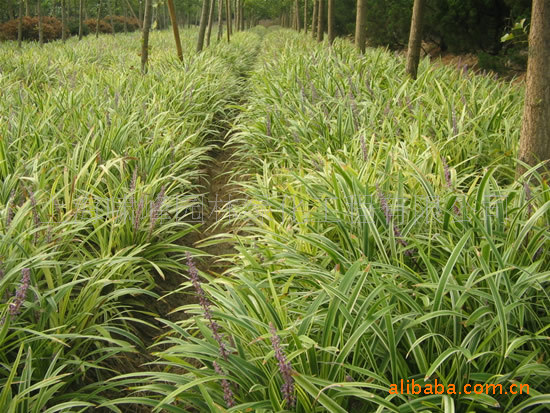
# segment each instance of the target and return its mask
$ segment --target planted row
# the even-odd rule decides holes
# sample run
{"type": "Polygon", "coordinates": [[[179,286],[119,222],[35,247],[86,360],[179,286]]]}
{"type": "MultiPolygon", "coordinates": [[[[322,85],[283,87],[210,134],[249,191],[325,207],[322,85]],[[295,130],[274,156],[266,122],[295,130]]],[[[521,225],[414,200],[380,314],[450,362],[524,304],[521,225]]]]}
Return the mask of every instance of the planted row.
{"type": "Polygon", "coordinates": [[[144,77],[130,62],[137,62],[138,36],[130,35],[56,44],[26,47],[20,52],[11,44],[2,45],[0,88],[2,92],[0,134],[0,270],[0,361],[7,368],[0,371],[0,406],[29,411],[79,411],[106,401],[115,391],[105,380],[128,368],[128,358],[140,358],[145,349],[139,332],[156,314],[147,301],[158,299],[153,287],[170,271],[177,271],[187,249],[178,241],[194,228],[187,218],[200,191],[199,178],[210,148],[217,144],[214,135],[226,126],[221,122],[240,89],[234,68],[218,55],[239,53],[232,49],[245,46],[221,44],[198,56],[192,53],[195,31],[184,32],[186,55],[183,65],[169,53],[170,33],[152,34],[151,71],[144,77]]]}
{"type": "Polygon", "coordinates": [[[423,61],[417,82],[408,81],[401,58],[383,50],[370,50],[362,57],[343,41],[329,49],[295,33],[279,32],[266,35],[256,69],[251,76],[251,95],[231,138],[243,163],[238,175],[243,201],[238,212],[239,235],[228,234],[222,241],[233,241],[239,253],[227,258],[232,265],[221,278],[204,273],[202,285],[193,274],[193,287],[201,298],[200,304],[181,307],[196,317],[170,326],[174,331],[158,344],[161,372],[136,376],[127,376],[125,382],[158,394],[147,401],[158,410],[185,411],[190,405],[204,412],[224,405],[231,411],[420,411],[484,410],[500,407],[506,411],[544,409],[550,400],[548,353],[548,311],[550,195],[547,184],[532,170],[514,182],[514,159],[523,93],[512,85],[423,61]],[[530,384],[530,395],[391,395],[390,388],[402,379],[420,383],[473,384],[530,384]],[[171,369],[183,367],[188,373],[175,375],[171,369]]]}

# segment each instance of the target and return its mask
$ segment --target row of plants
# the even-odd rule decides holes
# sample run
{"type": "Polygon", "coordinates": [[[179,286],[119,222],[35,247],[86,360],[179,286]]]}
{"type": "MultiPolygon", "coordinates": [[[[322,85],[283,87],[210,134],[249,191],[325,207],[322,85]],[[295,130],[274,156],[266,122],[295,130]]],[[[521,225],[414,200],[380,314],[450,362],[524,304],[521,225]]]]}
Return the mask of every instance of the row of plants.
{"type": "Polygon", "coordinates": [[[133,359],[147,360],[142,331],[151,331],[159,289],[154,287],[170,272],[180,269],[187,249],[178,241],[196,228],[188,218],[196,203],[202,170],[210,149],[217,145],[214,136],[227,126],[220,122],[233,109],[229,106],[240,94],[241,84],[228,56],[252,56],[258,36],[239,34],[232,44],[222,42],[197,56],[194,52],[195,30],[183,31],[185,55],[183,64],[172,53],[173,38],[169,32],[154,32],[151,36],[150,72],[144,77],[138,69],[139,35],[104,36],[100,39],[70,40],[65,44],[30,45],[20,50],[11,43],[1,44],[0,158],[0,408],[7,412],[75,412],[95,408],[119,391],[106,380],[130,368],[133,359]]]}
{"type": "MultiPolygon", "coordinates": [[[[139,21],[134,18],[122,16],[108,16],[99,20],[99,33],[111,33],[132,32],[140,29],[139,21]]],[[[42,23],[43,39],[46,42],[57,40],[62,38],[62,24],[60,20],[54,17],[44,15],[41,19],[42,23]]],[[[31,41],[39,41],[39,21],[38,17],[25,16],[21,18],[22,36],[22,40],[31,41]]],[[[0,40],[17,40],[18,36],[19,19],[13,19],[0,25],[0,40]]],[[[83,34],[95,33],[98,20],[93,18],[83,20],[83,34]]],[[[79,34],[79,23],[78,19],[69,19],[66,28],[66,34],[76,36],[79,34]]]]}
{"type": "Polygon", "coordinates": [[[155,345],[158,371],[120,376],[117,384],[133,388],[137,400],[159,411],[226,411],[368,412],[543,411],[550,405],[549,367],[550,190],[533,168],[516,179],[514,161],[521,119],[523,89],[494,79],[422,61],[417,81],[407,78],[403,59],[379,48],[360,56],[346,41],[337,41],[332,49],[291,31],[267,33],[255,69],[250,78],[250,94],[229,143],[241,164],[235,184],[241,186],[242,198],[230,211],[236,230],[208,242],[233,242],[238,253],[224,257],[231,267],[222,275],[197,272],[194,255],[188,255],[188,283],[183,287],[197,293],[200,303],[179,308],[193,316],[180,322],[163,321],[171,330],[155,345]],[[529,384],[530,394],[394,394],[391,386],[411,379],[418,383],[462,386],[529,384]]]}

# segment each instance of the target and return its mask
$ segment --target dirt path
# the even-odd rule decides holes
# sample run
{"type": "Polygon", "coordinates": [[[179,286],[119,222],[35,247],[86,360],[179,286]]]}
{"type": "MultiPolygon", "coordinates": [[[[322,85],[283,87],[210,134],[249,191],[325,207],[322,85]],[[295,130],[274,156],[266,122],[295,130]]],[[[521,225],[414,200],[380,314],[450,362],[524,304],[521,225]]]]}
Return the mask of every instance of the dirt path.
{"type": "MultiPolygon", "coordinates": [[[[235,253],[234,246],[230,243],[216,243],[212,245],[201,245],[208,239],[217,235],[228,233],[232,231],[230,223],[224,216],[223,207],[227,208],[227,202],[233,200],[237,197],[238,186],[231,182],[231,172],[235,169],[232,149],[223,146],[224,142],[219,142],[218,146],[210,152],[211,161],[205,164],[202,184],[204,196],[203,200],[202,223],[198,230],[192,232],[178,242],[184,245],[199,249],[209,256],[195,260],[197,267],[201,272],[216,276],[224,272],[228,267],[228,263],[223,261],[224,257],[235,253]]],[[[187,281],[186,273],[166,273],[166,278],[159,281],[155,292],[163,298],[150,303],[150,310],[161,318],[174,322],[186,319],[190,316],[185,311],[173,312],[177,308],[198,302],[192,287],[181,292],[181,284],[187,281]]],[[[135,326],[139,331],[140,338],[144,341],[145,348],[139,353],[127,358],[118,367],[121,372],[128,373],[143,371],[151,368],[158,369],[153,364],[146,368],[147,363],[153,362],[155,358],[151,353],[151,346],[156,342],[160,335],[167,333],[169,329],[157,319],[152,317],[147,317],[147,321],[157,328],[151,328],[141,325],[135,326]]],[[[151,413],[151,408],[140,405],[120,406],[124,412],[141,413],[151,413]]],[[[160,351],[160,347],[155,347],[155,351],[160,351]]]]}
{"type": "Polygon", "coordinates": [[[229,243],[217,243],[213,245],[203,245],[204,241],[219,235],[232,232],[231,225],[226,214],[231,209],[231,202],[238,198],[238,187],[230,182],[231,173],[234,168],[233,149],[221,147],[214,149],[210,155],[213,159],[206,171],[207,190],[204,199],[203,224],[200,231],[192,234],[185,240],[187,245],[200,249],[211,256],[196,263],[200,271],[214,275],[223,273],[227,268],[227,264],[222,261],[225,256],[235,253],[233,246],[229,243]]]}

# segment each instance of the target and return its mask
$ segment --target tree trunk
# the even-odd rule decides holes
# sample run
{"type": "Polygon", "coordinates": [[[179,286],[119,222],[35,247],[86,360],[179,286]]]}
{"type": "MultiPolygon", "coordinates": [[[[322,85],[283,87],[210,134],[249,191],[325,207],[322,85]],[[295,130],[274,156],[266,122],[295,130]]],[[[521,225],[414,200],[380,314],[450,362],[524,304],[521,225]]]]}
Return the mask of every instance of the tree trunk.
{"type": "Polygon", "coordinates": [[[234,23],[235,32],[238,32],[240,27],[239,16],[239,14],[240,0],[235,0],[234,3],[234,19],[233,23],[234,23]]]}
{"type": "Polygon", "coordinates": [[[99,34],[99,23],[101,12],[101,6],[102,2],[103,1],[99,0],[98,5],[97,19],[96,24],[96,34],[95,32],[96,39],[98,38],[99,34]]]}
{"type": "Polygon", "coordinates": [[[238,32],[240,23],[239,20],[239,16],[240,0],[234,0],[234,22],[235,32],[238,32]]]}
{"type": "Polygon", "coordinates": [[[29,5],[28,0],[25,0],[25,16],[30,16],[29,9],[29,5]]]}
{"type": "Polygon", "coordinates": [[[218,0],[218,41],[220,41],[223,35],[223,0],[218,0]]]}
{"type": "Polygon", "coordinates": [[[406,70],[409,75],[414,79],[416,79],[420,57],[420,53],[422,37],[423,14],[424,10],[424,0],[414,0],[413,12],[412,17],[409,40],[408,46],[406,70]]]}
{"type": "Polygon", "coordinates": [[[145,0],[144,21],[142,33],[142,44],[141,61],[141,65],[142,73],[147,73],[147,69],[149,46],[149,32],[151,27],[152,15],[152,0],[145,0]]]}
{"type": "Polygon", "coordinates": [[[308,0],[304,0],[304,31],[306,35],[308,31],[307,19],[308,17],[308,0]]]}
{"type": "Polygon", "coordinates": [[[312,37],[315,38],[316,38],[317,34],[317,30],[318,12],[319,0],[314,0],[313,14],[312,17],[312,37]]]}
{"type": "Polygon", "coordinates": [[[206,39],[206,43],[207,47],[210,46],[210,42],[212,29],[214,17],[215,1],[216,0],[210,0],[210,4],[208,22],[206,39]]]}
{"type": "Polygon", "coordinates": [[[329,44],[332,45],[334,41],[335,37],[334,24],[334,0],[328,0],[328,17],[327,15],[328,23],[328,36],[329,44]]]}
{"type": "Polygon", "coordinates": [[[42,46],[44,42],[43,39],[43,32],[42,19],[41,0],[38,0],[37,3],[38,26],[39,41],[39,45],[42,46]]]}
{"type": "Polygon", "coordinates": [[[180,61],[183,61],[183,55],[180,37],[175,8],[173,0],[167,0],[169,12],[175,40],[176,45],[177,55],[180,61]]]}
{"type": "Polygon", "coordinates": [[[115,29],[112,17],[113,17],[112,9],[111,4],[112,0],[106,0],[108,1],[108,5],[109,19],[113,36],[115,33],[115,29]]]}
{"type": "Polygon", "coordinates": [[[358,0],[357,3],[356,28],[355,35],[355,44],[358,49],[363,53],[365,52],[366,44],[366,0],[358,0]]]}
{"type": "MultiPolygon", "coordinates": [[[[533,0],[530,32],[529,37],[529,51],[525,101],[520,143],[519,160],[531,166],[536,165],[540,162],[545,161],[546,165],[540,168],[540,172],[548,179],[550,175],[550,73],[550,0],[533,0]]],[[[525,168],[519,164],[518,174],[524,172],[525,168]]]]}
{"type": "Polygon", "coordinates": [[[125,3],[127,7],[127,9],[129,9],[133,17],[138,20],[140,29],[142,29],[143,25],[142,15],[141,0],[139,2],[139,12],[138,10],[139,17],[137,16],[136,15],[131,4],[130,5],[129,0],[125,0],[125,3]]]}
{"type": "Polygon", "coordinates": [[[319,0],[318,11],[318,18],[317,31],[318,29],[317,36],[317,40],[318,42],[322,42],[324,37],[324,4],[323,0],[319,0]]]}
{"type": "Polygon", "coordinates": [[[297,0],[295,0],[295,6],[296,24],[296,28],[298,31],[299,33],[301,30],[301,25],[300,16],[299,1],[297,0]]]}
{"type": "Polygon", "coordinates": [[[125,1],[123,4],[123,13],[124,21],[123,25],[124,33],[127,33],[128,31],[127,23],[126,20],[128,17],[128,11],[127,6],[125,1]]]}
{"type": "Polygon", "coordinates": [[[233,29],[236,33],[238,30],[237,18],[238,12],[237,14],[238,9],[237,4],[237,0],[229,0],[232,1],[233,8],[232,6],[233,13],[232,26],[232,32],[233,34],[233,29]]]}
{"type": "Polygon", "coordinates": [[[244,11],[244,4],[245,0],[241,0],[240,3],[240,18],[239,16],[240,24],[240,30],[243,31],[245,30],[244,11]]]}
{"type": "Polygon", "coordinates": [[[83,34],[83,16],[84,0],[80,0],[79,3],[79,33],[78,37],[79,41],[82,40],[83,34]]]}
{"type": "Polygon", "coordinates": [[[67,37],[67,33],[66,16],[66,9],[65,0],[61,0],[62,23],[62,41],[65,42],[67,37]]]}
{"type": "Polygon", "coordinates": [[[18,47],[21,48],[22,46],[22,32],[23,12],[23,0],[20,0],[19,3],[19,12],[18,31],[18,47]]]}
{"type": "Polygon", "coordinates": [[[230,42],[230,38],[232,34],[231,19],[231,11],[230,0],[225,0],[226,2],[226,16],[227,32],[227,36],[228,42],[230,42]]]}
{"type": "Polygon", "coordinates": [[[201,52],[203,49],[205,35],[207,23],[208,16],[208,12],[209,0],[203,0],[202,5],[202,10],[201,14],[199,31],[197,47],[197,53],[201,52]]]}
{"type": "Polygon", "coordinates": [[[140,22],[140,28],[143,29],[143,20],[144,18],[143,13],[143,9],[142,0],[139,0],[139,8],[138,13],[139,17],[138,19],[140,22]]]}

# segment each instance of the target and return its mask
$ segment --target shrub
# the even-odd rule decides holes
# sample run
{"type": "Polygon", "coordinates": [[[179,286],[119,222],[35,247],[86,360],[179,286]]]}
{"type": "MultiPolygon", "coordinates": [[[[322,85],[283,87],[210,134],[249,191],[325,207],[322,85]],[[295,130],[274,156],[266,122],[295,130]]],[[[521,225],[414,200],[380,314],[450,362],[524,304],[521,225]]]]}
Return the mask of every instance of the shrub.
{"type": "MultiPolygon", "coordinates": [[[[62,29],[61,21],[54,17],[42,17],[43,34],[43,38],[46,42],[62,38],[61,37],[62,29]]],[[[38,24],[38,18],[34,17],[24,16],[22,24],[22,40],[31,40],[38,41],[39,39],[38,24]]],[[[17,40],[19,19],[14,19],[0,25],[0,37],[6,40],[17,40]]]]}
{"type": "Polygon", "coordinates": [[[478,58],[478,66],[482,69],[497,72],[501,72],[505,69],[503,58],[497,55],[493,55],[483,52],[479,52],[477,56],[478,58]]]}
{"type": "MultiPolygon", "coordinates": [[[[104,20],[99,20],[99,32],[102,33],[112,33],[112,27],[109,23],[104,20]]],[[[95,33],[96,29],[97,19],[87,19],[83,22],[88,28],[89,32],[95,33]]]]}
{"type": "MultiPolygon", "coordinates": [[[[70,35],[77,36],[78,36],[79,30],[79,21],[76,17],[76,19],[70,19],[67,24],[68,32],[69,30],[70,35]]],[[[88,35],[90,32],[89,28],[84,23],[82,26],[83,35],[88,35]]]]}
{"type": "Polygon", "coordinates": [[[138,30],[140,27],[139,21],[137,19],[128,17],[120,16],[106,16],[103,20],[110,23],[112,19],[113,27],[114,25],[115,32],[125,32],[124,24],[126,23],[126,31],[130,32],[138,30]]]}

